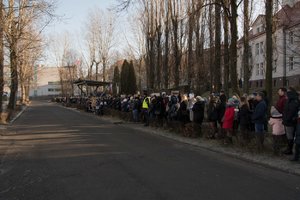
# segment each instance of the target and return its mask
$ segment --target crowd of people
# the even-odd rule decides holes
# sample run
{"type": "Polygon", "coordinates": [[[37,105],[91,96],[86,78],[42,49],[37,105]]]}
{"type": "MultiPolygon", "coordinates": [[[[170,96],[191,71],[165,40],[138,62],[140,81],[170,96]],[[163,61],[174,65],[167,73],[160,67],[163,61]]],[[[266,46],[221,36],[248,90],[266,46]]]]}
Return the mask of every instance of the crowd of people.
{"type": "Polygon", "coordinates": [[[161,126],[170,122],[178,122],[183,126],[192,122],[197,125],[200,130],[204,121],[209,124],[209,130],[203,130],[208,132],[207,137],[211,139],[220,138],[224,144],[229,145],[233,143],[233,137],[239,138],[240,142],[246,145],[254,138],[256,143],[257,150],[261,152],[264,148],[264,143],[267,132],[271,133],[273,138],[273,150],[276,155],[282,154],[293,155],[291,161],[298,161],[300,152],[300,106],[299,95],[294,88],[280,88],[278,91],[278,99],[274,105],[270,105],[265,91],[254,93],[249,95],[245,94],[240,97],[236,94],[228,98],[222,90],[220,93],[212,93],[207,99],[193,94],[185,95],[177,94],[167,95],[166,93],[147,95],[147,93],[140,95],[117,96],[103,95],[99,97],[79,98],[61,99],[59,101],[68,101],[83,106],[88,112],[92,112],[103,116],[105,108],[117,110],[121,112],[131,113],[133,122],[143,122],[145,126],[149,126],[150,122],[156,121],[161,126]],[[283,152],[282,148],[283,142],[286,148],[283,152]],[[270,112],[267,111],[270,106],[270,112]]]}

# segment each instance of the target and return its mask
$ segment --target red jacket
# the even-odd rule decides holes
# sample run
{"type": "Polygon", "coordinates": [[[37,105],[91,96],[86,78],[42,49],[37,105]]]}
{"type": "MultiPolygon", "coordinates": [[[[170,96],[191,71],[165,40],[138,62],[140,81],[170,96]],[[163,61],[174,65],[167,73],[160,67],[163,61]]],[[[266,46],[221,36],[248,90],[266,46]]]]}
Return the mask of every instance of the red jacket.
{"type": "Polygon", "coordinates": [[[280,96],[276,104],[275,108],[282,114],[284,109],[285,104],[287,100],[287,96],[285,95],[281,96],[280,96]]]}
{"type": "Polygon", "coordinates": [[[233,107],[227,107],[225,111],[223,123],[222,128],[226,129],[230,129],[233,128],[233,125],[235,113],[235,108],[233,107]]]}

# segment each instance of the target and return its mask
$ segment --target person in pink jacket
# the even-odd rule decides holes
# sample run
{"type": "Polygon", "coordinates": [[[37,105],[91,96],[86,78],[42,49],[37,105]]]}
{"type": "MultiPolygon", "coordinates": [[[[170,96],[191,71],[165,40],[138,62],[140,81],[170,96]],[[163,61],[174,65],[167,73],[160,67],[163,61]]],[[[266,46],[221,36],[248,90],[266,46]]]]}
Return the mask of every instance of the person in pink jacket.
{"type": "Polygon", "coordinates": [[[226,134],[224,141],[224,144],[232,143],[232,137],[233,125],[235,113],[235,99],[231,98],[230,98],[227,103],[225,113],[222,120],[222,127],[224,130],[226,134]]]}
{"type": "Polygon", "coordinates": [[[271,108],[271,116],[269,122],[272,128],[273,144],[273,150],[275,155],[279,155],[280,151],[280,144],[285,134],[285,131],[284,126],[282,123],[282,115],[273,105],[271,108]]]}

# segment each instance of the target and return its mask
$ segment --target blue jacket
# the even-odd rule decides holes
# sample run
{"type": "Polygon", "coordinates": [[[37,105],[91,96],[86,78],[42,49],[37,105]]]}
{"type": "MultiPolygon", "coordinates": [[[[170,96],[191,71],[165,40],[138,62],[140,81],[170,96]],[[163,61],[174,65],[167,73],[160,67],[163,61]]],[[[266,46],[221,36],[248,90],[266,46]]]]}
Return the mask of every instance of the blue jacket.
{"type": "Polygon", "coordinates": [[[252,122],[258,124],[264,124],[266,122],[267,118],[266,119],[267,113],[267,106],[265,101],[263,100],[261,100],[257,105],[255,108],[255,109],[252,115],[252,122]]]}

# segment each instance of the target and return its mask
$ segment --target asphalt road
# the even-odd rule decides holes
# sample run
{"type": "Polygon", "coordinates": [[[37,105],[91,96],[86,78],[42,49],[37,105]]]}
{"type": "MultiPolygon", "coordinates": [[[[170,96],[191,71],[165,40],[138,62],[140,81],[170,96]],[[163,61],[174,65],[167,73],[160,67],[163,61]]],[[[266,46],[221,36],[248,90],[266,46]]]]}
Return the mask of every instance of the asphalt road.
{"type": "Polygon", "coordinates": [[[236,200],[248,199],[253,200],[300,200],[300,177],[249,163],[154,135],[133,130],[123,125],[118,125],[106,122],[92,115],[84,114],[65,109],[54,104],[35,102],[10,128],[11,134],[2,138],[0,152],[0,200],[7,200],[78,200],[149,200],[187,200],[191,199],[202,200],[236,200]],[[2,147],[6,144],[7,148],[2,147]]]}

